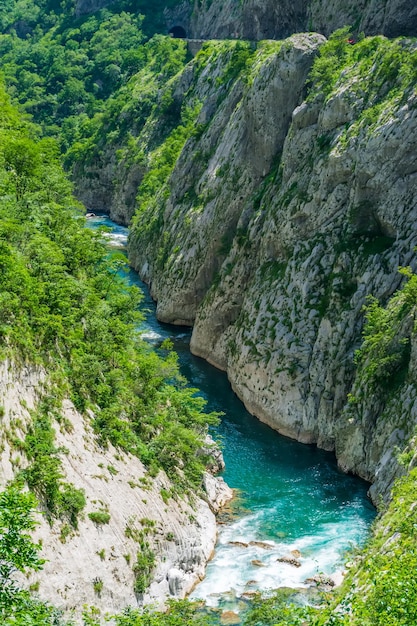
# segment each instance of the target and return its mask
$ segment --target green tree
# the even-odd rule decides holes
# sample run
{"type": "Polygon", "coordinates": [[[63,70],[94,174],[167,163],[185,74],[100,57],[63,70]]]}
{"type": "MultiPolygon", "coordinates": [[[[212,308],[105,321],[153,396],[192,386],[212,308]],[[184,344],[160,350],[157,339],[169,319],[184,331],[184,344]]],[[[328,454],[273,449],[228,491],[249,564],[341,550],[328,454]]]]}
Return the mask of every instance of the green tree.
{"type": "Polygon", "coordinates": [[[31,493],[22,493],[16,486],[12,486],[0,493],[0,615],[5,618],[13,606],[21,600],[21,591],[14,579],[14,575],[17,571],[25,573],[29,570],[40,570],[44,562],[38,555],[40,545],[33,542],[30,533],[37,527],[32,515],[37,501],[31,493]]]}
{"type": "Polygon", "coordinates": [[[137,610],[133,609],[126,609],[123,614],[114,616],[117,626],[209,626],[218,623],[216,616],[212,616],[202,613],[200,603],[196,602],[190,602],[186,600],[180,601],[169,601],[169,610],[165,613],[156,612],[146,608],[137,610]]]}
{"type": "Polygon", "coordinates": [[[34,512],[36,505],[36,498],[30,493],[22,492],[17,484],[13,484],[0,493],[0,618],[2,626],[72,626],[67,622],[62,620],[60,612],[53,607],[31,596],[29,592],[20,588],[15,579],[15,575],[18,571],[24,574],[42,569],[44,560],[39,557],[40,544],[33,543],[31,535],[36,526],[34,518],[34,512]]]}
{"type": "Polygon", "coordinates": [[[8,142],[4,149],[4,157],[6,168],[10,173],[15,189],[16,200],[19,201],[24,197],[25,192],[32,188],[39,173],[41,158],[39,148],[34,142],[27,138],[19,138],[8,142]]]}

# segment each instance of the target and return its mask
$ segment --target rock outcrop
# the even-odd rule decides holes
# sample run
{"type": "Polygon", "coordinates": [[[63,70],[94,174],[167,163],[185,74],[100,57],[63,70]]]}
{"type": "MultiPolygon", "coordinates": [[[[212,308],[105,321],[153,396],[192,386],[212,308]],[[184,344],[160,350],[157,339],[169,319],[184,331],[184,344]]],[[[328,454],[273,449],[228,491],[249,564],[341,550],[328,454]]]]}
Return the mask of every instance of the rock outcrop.
{"type": "MultiPolygon", "coordinates": [[[[417,8],[413,0],[395,0],[383,3],[379,0],[307,0],[244,0],[240,3],[233,0],[178,0],[177,3],[168,2],[165,11],[166,32],[176,26],[182,27],[189,38],[208,39],[240,38],[252,40],[273,39],[281,39],[298,32],[315,31],[328,35],[335,30],[347,25],[352,26],[356,32],[363,32],[367,35],[383,34],[389,37],[412,36],[417,35],[417,8]]],[[[115,0],[76,0],[75,11],[77,16],[94,12],[112,4],[115,0]]],[[[146,7],[140,7],[140,11],[146,13],[146,7]]]]}
{"type": "Polygon", "coordinates": [[[270,38],[281,39],[294,33],[308,30],[315,31],[328,35],[335,30],[347,25],[351,26],[358,32],[363,31],[366,35],[383,34],[389,37],[404,35],[415,36],[417,32],[417,9],[413,0],[397,0],[387,3],[382,3],[377,0],[350,0],[346,2],[339,0],[308,0],[296,0],[292,2],[288,0],[245,0],[239,3],[232,0],[191,0],[165,10],[168,29],[177,23],[185,26],[190,37],[201,38],[241,38],[257,40],[270,38]]]}
{"type": "Polygon", "coordinates": [[[272,39],[282,39],[294,33],[306,30],[305,24],[307,19],[306,1],[302,0],[283,0],[276,2],[261,0],[247,0],[242,3],[237,3],[232,0],[227,0],[223,2],[213,2],[205,0],[201,3],[194,3],[190,24],[190,32],[193,37],[209,39],[214,38],[242,38],[251,40],[272,39]]]}
{"type": "MultiPolygon", "coordinates": [[[[150,212],[145,212],[132,232],[129,249],[129,258],[142,277],[151,284],[152,295],[158,302],[157,314],[160,320],[178,324],[192,324],[197,310],[229,252],[240,217],[244,212],[248,200],[266,177],[282,149],[291,120],[292,111],[302,100],[306,79],[316,53],[324,38],[319,35],[297,35],[284,42],[266,42],[251,57],[250,76],[240,75],[236,81],[227,80],[230,68],[239,61],[239,54],[249,52],[236,43],[214,45],[209,62],[202,72],[198,72],[198,58],[194,70],[197,80],[192,90],[192,96],[204,102],[196,123],[206,130],[198,140],[192,137],[179,157],[170,180],[170,195],[161,211],[169,239],[164,246],[164,251],[175,249],[179,244],[182,251],[162,265],[157,260],[162,254],[160,242],[142,237],[141,225],[150,220],[150,212]]],[[[233,298],[229,304],[229,317],[231,322],[237,312],[233,298]]]]}
{"type": "MultiPolygon", "coordinates": [[[[416,96],[407,76],[408,55],[415,55],[414,43],[389,42],[381,38],[364,41],[353,48],[352,63],[340,72],[316,78],[317,85],[305,100],[307,74],[322,39],[319,35],[297,35],[280,44],[263,43],[224,93],[214,95],[206,81],[210,74],[217,90],[222,83],[218,56],[215,65],[208,61],[193,86],[193,95],[203,93],[198,81],[205,79],[204,103],[197,121],[202,132],[188,140],[156,205],[140,213],[132,232],[129,257],[149,284],[158,303],[158,317],[167,322],[194,325],[191,350],[227,372],[233,388],[251,412],[283,434],[336,452],[341,467],[374,482],[373,497],[387,496],[394,477],[402,471],[393,449],[405,447],[416,423],[414,383],[406,383],[396,397],[356,410],[346,401],[355,379],[354,353],[361,343],[362,309],[370,293],[384,302],[401,284],[398,266],[416,266],[417,146],[416,96]],[[146,226],[152,218],[153,232],[146,226]]],[[[336,64],[343,66],[344,52],[336,64]]]]}
{"type": "MultiPolygon", "coordinates": [[[[115,449],[110,444],[106,450],[98,446],[87,417],[80,415],[69,400],[64,400],[58,421],[54,424],[56,447],[61,451],[63,476],[77,488],[84,490],[87,503],[76,530],[65,521],[55,520],[52,525],[39,513],[36,538],[42,541],[41,557],[47,559],[43,570],[33,574],[27,583],[38,587],[40,597],[49,601],[69,614],[74,610],[76,622],[80,623],[80,612],[84,604],[97,606],[103,613],[113,614],[128,606],[136,606],[143,602],[161,607],[168,597],[183,598],[204,575],[205,566],[212,553],[216,539],[216,521],[213,513],[231,497],[231,491],[222,480],[211,476],[206,478],[207,490],[206,501],[196,497],[193,503],[181,498],[175,500],[170,497],[171,484],[162,472],[152,479],[139,459],[115,449]],[[143,538],[148,542],[156,557],[151,585],[144,595],[134,592],[135,575],[134,568],[143,538]],[[108,523],[96,523],[88,517],[88,512],[105,511],[110,515],[108,523]]],[[[0,457],[1,487],[28,463],[15,441],[24,438],[31,411],[35,409],[48,384],[46,372],[30,367],[19,369],[9,362],[3,362],[0,367],[0,404],[3,408],[2,423],[2,451],[0,457]]]]}

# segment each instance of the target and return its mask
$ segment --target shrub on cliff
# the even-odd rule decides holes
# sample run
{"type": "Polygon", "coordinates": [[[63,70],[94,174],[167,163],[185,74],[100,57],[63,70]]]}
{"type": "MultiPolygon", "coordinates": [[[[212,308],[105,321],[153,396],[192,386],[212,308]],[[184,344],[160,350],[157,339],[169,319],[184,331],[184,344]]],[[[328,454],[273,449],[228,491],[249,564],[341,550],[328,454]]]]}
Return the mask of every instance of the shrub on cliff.
{"type": "MultiPolygon", "coordinates": [[[[38,140],[39,129],[26,121],[15,111],[0,86],[0,100],[4,102],[0,117],[0,353],[18,362],[40,363],[52,373],[50,387],[28,433],[27,450],[31,464],[26,471],[27,482],[38,492],[52,513],[62,510],[62,498],[58,501],[60,463],[53,447],[53,423],[64,397],[70,397],[79,411],[94,410],[94,425],[103,446],[109,441],[138,456],[155,470],[162,466],[180,489],[199,487],[205,460],[197,456],[208,423],[215,422],[215,416],[204,414],[202,399],[196,397],[179,374],[175,355],[159,356],[142,340],[137,330],[141,315],[137,308],[142,298],[138,288],[128,288],[120,274],[125,259],[110,255],[102,241],[102,234],[86,229],[59,163],[58,153],[51,140],[38,140]],[[43,468],[42,457],[55,464],[47,480],[43,468]]],[[[72,497],[71,508],[77,504],[72,497]]]]}

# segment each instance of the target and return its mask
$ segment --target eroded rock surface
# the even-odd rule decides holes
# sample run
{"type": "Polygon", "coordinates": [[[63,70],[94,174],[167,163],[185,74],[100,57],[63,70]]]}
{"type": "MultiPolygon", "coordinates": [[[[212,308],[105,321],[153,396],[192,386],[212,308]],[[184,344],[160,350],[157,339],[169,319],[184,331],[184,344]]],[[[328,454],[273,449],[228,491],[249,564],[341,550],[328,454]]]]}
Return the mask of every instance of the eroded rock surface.
{"type": "Polygon", "coordinates": [[[283,38],[297,32],[310,31],[317,31],[327,35],[337,29],[347,25],[351,26],[358,32],[363,32],[367,35],[383,34],[389,37],[404,35],[415,36],[417,32],[417,8],[413,0],[396,0],[386,3],[375,0],[314,0],[289,2],[288,0],[245,0],[239,3],[232,0],[204,0],[197,2],[182,2],[176,7],[166,9],[167,23],[169,27],[176,23],[186,24],[191,37],[201,38],[232,38],[237,37],[256,40],[272,38],[277,39],[283,38]]]}
{"type": "MultiPolygon", "coordinates": [[[[87,504],[75,530],[66,521],[55,520],[51,527],[43,515],[38,515],[39,525],[34,537],[42,542],[41,557],[47,559],[43,570],[32,575],[27,584],[39,583],[39,595],[67,613],[75,610],[76,623],[81,623],[80,613],[84,604],[97,606],[103,613],[113,614],[130,605],[134,607],[144,602],[162,607],[168,597],[183,598],[204,575],[205,566],[213,551],[216,539],[216,521],[212,510],[217,510],[233,495],[225,483],[212,476],[206,478],[207,490],[206,501],[196,497],[193,505],[182,499],[166,498],[172,485],[162,471],[152,479],[139,459],[108,446],[106,450],[98,446],[87,417],[80,415],[69,400],[63,402],[59,423],[54,423],[56,447],[62,450],[60,455],[64,477],[78,489],[84,489],[87,504]],[[139,549],[138,538],[142,531],[157,559],[152,583],[144,595],[134,593],[134,567],[139,549]],[[105,510],[111,516],[108,523],[98,524],[88,518],[88,513],[105,510]]],[[[39,398],[47,388],[47,378],[44,370],[31,368],[18,369],[9,362],[3,362],[0,367],[0,405],[5,408],[2,420],[2,452],[0,456],[1,487],[28,463],[23,453],[17,453],[12,444],[16,437],[23,438],[30,419],[29,411],[36,408],[39,398]]]]}
{"type": "MultiPolygon", "coordinates": [[[[370,293],[383,302],[402,284],[398,266],[416,266],[417,198],[417,136],[416,97],[411,86],[403,88],[399,97],[388,81],[374,75],[375,66],[352,66],[327,93],[313,92],[305,100],[307,72],[323,39],[312,34],[295,36],[280,44],[267,42],[258,48],[245,71],[215,103],[206,79],[204,104],[197,122],[203,124],[201,136],[189,139],[176,163],[159,215],[158,227],[150,238],[144,227],[149,216],[145,211],[132,233],[129,252],[134,265],[151,286],[161,321],[194,325],[191,350],[227,372],[234,390],[252,413],[283,434],[336,452],[341,468],[374,482],[372,498],[387,497],[394,477],[403,471],[394,452],[405,448],[415,426],[417,411],[413,375],[414,340],[411,336],[410,376],[394,397],[379,399],[371,396],[359,406],[347,401],[355,380],[354,351],[360,346],[364,304],[370,293]]],[[[203,93],[198,81],[208,77],[208,64],[195,84],[194,93],[203,93]]],[[[210,67],[214,81],[221,75],[218,64],[210,67]]],[[[372,44],[388,49],[390,45],[381,38],[372,44]]],[[[409,46],[409,54],[414,54],[413,43],[398,42],[398,47],[409,46]]]]}

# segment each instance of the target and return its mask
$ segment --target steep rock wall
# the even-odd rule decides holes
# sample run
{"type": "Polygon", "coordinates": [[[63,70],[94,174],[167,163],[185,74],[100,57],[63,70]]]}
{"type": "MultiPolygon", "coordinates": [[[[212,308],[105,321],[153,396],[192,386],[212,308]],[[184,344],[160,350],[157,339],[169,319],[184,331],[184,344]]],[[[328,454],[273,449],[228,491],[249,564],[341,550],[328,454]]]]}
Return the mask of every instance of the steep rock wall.
{"type": "Polygon", "coordinates": [[[165,10],[168,28],[177,23],[188,25],[189,36],[197,38],[232,38],[237,37],[258,40],[269,38],[279,39],[304,30],[316,31],[328,35],[335,30],[346,25],[353,26],[357,32],[363,31],[366,35],[381,34],[391,37],[403,35],[415,36],[417,32],[417,9],[413,0],[395,0],[391,2],[381,2],[377,0],[349,0],[345,2],[338,0],[315,0],[290,2],[286,0],[245,0],[238,2],[231,0],[196,0],[188,3],[188,15],[183,3],[177,7],[165,10]]]}
{"type": "MultiPolygon", "coordinates": [[[[287,37],[294,33],[308,30],[315,31],[328,35],[335,30],[346,25],[353,26],[357,32],[363,31],[366,35],[383,34],[389,37],[405,36],[415,36],[417,32],[417,8],[413,0],[394,0],[390,2],[382,2],[378,0],[312,0],[244,0],[240,2],[233,0],[185,0],[176,4],[168,3],[165,12],[166,32],[174,26],[181,26],[189,37],[208,39],[239,38],[258,40],[271,38],[276,39],[287,37]]],[[[76,0],[75,11],[77,16],[91,13],[111,4],[115,0],[76,0]]],[[[141,12],[147,12],[145,6],[141,12]]]]}
{"type": "Polygon", "coordinates": [[[308,9],[308,19],[313,29],[329,34],[336,29],[346,25],[352,25],[358,33],[362,31],[367,35],[383,34],[389,37],[397,37],[402,35],[417,36],[417,8],[412,0],[395,0],[391,2],[381,2],[377,0],[350,0],[343,2],[336,0],[329,2],[322,0],[318,2],[311,2],[308,9]]]}
{"type": "Polygon", "coordinates": [[[354,353],[361,343],[362,309],[369,293],[384,301],[401,285],[397,266],[416,266],[417,188],[417,117],[413,81],[400,83],[410,55],[415,55],[414,45],[377,39],[356,44],[353,63],[340,71],[339,80],[327,75],[300,105],[309,64],[321,38],[306,35],[293,37],[276,50],[260,48],[245,69],[245,83],[238,79],[215,110],[203,106],[200,119],[208,122],[200,137],[187,141],[162,197],[152,237],[144,226],[150,215],[143,212],[132,232],[130,254],[134,265],[151,285],[161,320],[194,325],[191,350],[228,372],[233,387],[250,411],[283,434],[336,451],[341,467],[374,482],[373,497],[387,496],[392,480],[401,470],[393,449],[405,447],[415,426],[416,412],[412,370],[396,401],[407,407],[405,419],[393,400],[369,400],[370,405],[356,413],[346,399],[355,379],[354,353]]]}
{"type": "Polygon", "coordinates": [[[179,324],[192,324],[198,307],[218,272],[227,254],[248,199],[260,185],[281,152],[294,108],[302,99],[306,78],[317,50],[324,39],[318,35],[297,35],[284,42],[266,43],[258,49],[250,59],[251,66],[250,75],[239,76],[236,80],[228,80],[227,76],[236,59],[233,55],[240,52],[232,43],[221,53],[216,46],[202,72],[199,73],[191,97],[201,99],[203,105],[196,122],[204,131],[200,138],[190,137],[176,164],[169,181],[170,197],[158,207],[161,225],[147,236],[143,235],[144,230],[151,221],[155,207],[138,214],[136,224],[132,231],[129,247],[129,259],[144,279],[151,284],[152,294],[158,302],[157,316],[163,321],[179,324]],[[182,251],[177,255],[171,254],[179,245],[182,251]],[[159,261],[169,252],[169,257],[163,264],[159,261]],[[166,241],[161,241],[161,231],[166,232],[166,241]]]}
{"type": "Polygon", "coordinates": [[[194,3],[190,24],[191,36],[209,39],[214,38],[241,38],[254,40],[269,39],[281,39],[287,37],[293,33],[306,30],[304,26],[307,18],[306,5],[304,0],[272,2],[263,0],[247,0],[242,3],[238,3],[233,0],[227,0],[221,3],[205,0],[201,3],[194,3]]]}
{"type": "MultiPolygon", "coordinates": [[[[87,417],[80,415],[69,400],[64,400],[58,421],[54,424],[56,447],[61,450],[62,469],[65,479],[84,490],[87,504],[76,529],[66,532],[69,527],[65,520],[55,520],[51,526],[42,513],[38,515],[39,526],[34,536],[43,542],[41,556],[46,559],[43,570],[33,574],[26,584],[39,584],[39,596],[70,614],[74,609],[76,623],[81,623],[80,612],[84,604],[97,606],[103,613],[113,614],[130,605],[134,607],[144,602],[161,606],[168,597],[184,597],[204,575],[205,565],[212,553],[216,539],[215,511],[231,497],[231,492],[222,480],[206,475],[207,502],[197,497],[193,503],[180,499],[176,501],[165,495],[170,493],[171,483],[161,471],[156,478],[151,478],[140,460],[109,445],[106,450],[98,446],[87,417]],[[140,549],[137,536],[145,530],[145,536],[156,556],[156,564],[151,585],[144,595],[134,593],[134,566],[140,549]],[[88,513],[105,509],[110,515],[109,523],[97,524],[88,518],[88,513]],[[94,590],[97,582],[103,583],[101,591],[94,590]]],[[[39,399],[48,387],[48,378],[44,370],[31,367],[19,368],[7,361],[0,364],[0,405],[5,410],[2,419],[2,451],[0,455],[1,487],[28,463],[24,454],[15,444],[17,439],[23,439],[30,419],[30,411],[36,409],[39,399]]]]}

